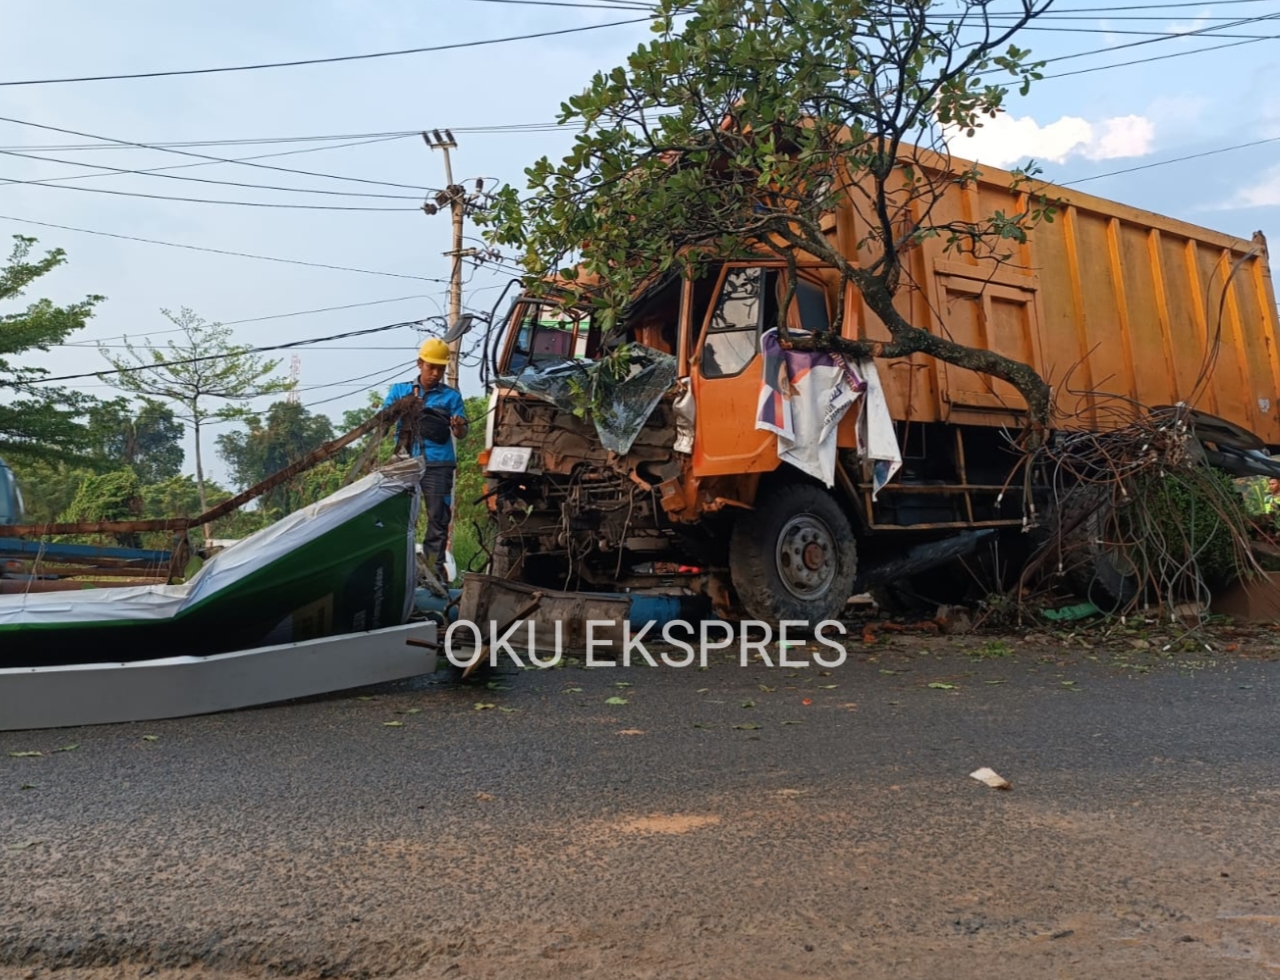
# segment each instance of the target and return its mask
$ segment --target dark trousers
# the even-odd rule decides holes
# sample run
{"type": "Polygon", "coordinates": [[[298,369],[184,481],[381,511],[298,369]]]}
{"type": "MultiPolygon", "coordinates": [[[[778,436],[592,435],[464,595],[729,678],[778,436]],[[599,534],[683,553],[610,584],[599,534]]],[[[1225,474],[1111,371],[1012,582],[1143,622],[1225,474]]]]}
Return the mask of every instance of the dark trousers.
{"type": "Polygon", "coordinates": [[[427,464],[420,485],[429,523],[423,543],[423,558],[443,577],[448,534],[452,513],[452,492],[455,469],[454,465],[437,465],[427,464]]]}

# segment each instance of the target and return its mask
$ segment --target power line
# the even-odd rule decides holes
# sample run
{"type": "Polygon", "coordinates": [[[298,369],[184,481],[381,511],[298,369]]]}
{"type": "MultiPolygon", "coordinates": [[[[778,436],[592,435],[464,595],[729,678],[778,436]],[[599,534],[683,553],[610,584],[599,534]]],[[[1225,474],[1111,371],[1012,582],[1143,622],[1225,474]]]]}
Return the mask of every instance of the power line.
{"type": "MultiPolygon", "coordinates": [[[[281,137],[180,141],[152,141],[146,145],[157,149],[217,146],[239,146],[284,144],[300,142],[328,142],[352,140],[369,141],[397,139],[420,135],[418,129],[374,133],[281,137]]],[[[20,151],[65,152],[115,149],[98,143],[79,143],[81,144],[23,145],[4,146],[0,149],[20,151]]]]}
{"type": "Polygon", "coordinates": [[[0,184],[15,184],[40,187],[46,189],[54,189],[166,201],[260,208],[273,208],[305,210],[371,212],[407,212],[420,210],[415,207],[395,207],[297,204],[209,199],[131,192],[102,188],[73,186],[12,178],[0,176],[0,184]]]}
{"type": "Polygon", "coordinates": [[[1058,186],[1070,186],[1099,179],[1141,171],[1157,167],[1178,163],[1251,147],[1280,142],[1280,137],[1273,137],[1177,157],[1076,179],[1059,183],[1058,186]]]}
{"type": "MultiPolygon", "coordinates": [[[[1043,76],[1042,80],[1062,78],[1165,60],[1250,44],[1257,43],[1262,39],[1255,39],[1243,40],[1200,48],[1194,50],[1177,52],[1145,58],[1057,73],[1043,76]]],[[[1274,36],[1268,39],[1276,39],[1280,36],[1274,36]]]]}
{"type": "MultiPolygon", "coordinates": [[[[275,157],[312,153],[355,146],[367,145],[406,138],[402,136],[395,136],[361,140],[352,142],[269,153],[237,158],[229,158],[228,162],[240,163],[253,160],[275,157]]],[[[128,172],[134,172],[146,174],[181,169],[210,166],[222,161],[214,160],[180,164],[174,164],[128,172]]],[[[35,183],[57,183],[78,180],[93,179],[104,175],[100,173],[84,173],[69,176],[38,179],[35,183]]],[[[74,166],[91,166],[93,165],[75,162],[74,166]]],[[[114,147],[102,147],[108,149],[117,149],[114,147]]],[[[1,148],[0,152],[7,152],[1,148]]]]}
{"type": "Polygon", "coordinates": [[[258,70],[355,61],[472,48],[480,46],[551,37],[650,21],[650,16],[626,20],[554,30],[536,33],[448,44],[362,54],[223,67],[158,71],[122,74],[0,81],[0,87],[28,86],[32,85],[170,77],[258,70]]]}
{"type": "Polygon", "coordinates": [[[377,375],[385,375],[389,372],[398,373],[415,364],[417,360],[410,360],[399,363],[391,368],[384,367],[360,376],[352,377],[336,382],[305,386],[294,389],[296,391],[310,391],[343,386],[355,386],[356,383],[377,375]]]}
{"type": "Polygon", "coordinates": [[[1178,38],[1190,38],[1202,36],[1220,36],[1215,33],[1221,29],[1274,20],[1280,17],[1280,12],[1254,17],[1242,18],[1220,25],[1213,25],[1195,30],[1129,42],[1104,48],[1078,52],[1046,59],[1045,64],[1055,63],[1157,43],[1178,38]]]}
{"type": "Polygon", "coordinates": [[[235,257],[246,258],[307,267],[437,283],[445,283],[446,279],[343,266],[226,250],[119,234],[5,215],[0,215],[0,219],[38,226],[98,236],[235,257]]]}
{"type": "MultiPolygon", "coordinates": [[[[292,312],[228,321],[217,321],[218,326],[231,326],[299,316],[347,310],[419,299],[427,299],[432,298],[427,294],[415,294],[415,295],[292,312]]],[[[181,332],[183,328],[171,328],[158,331],[152,331],[140,334],[125,334],[94,338],[86,338],[73,343],[50,345],[62,347],[78,347],[101,346],[103,341],[125,339],[131,336],[138,338],[181,332]]]]}
{"type": "MultiPolygon", "coordinates": [[[[206,355],[196,357],[171,360],[94,372],[29,379],[28,384],[41,384],[125,374],[221,359],[226,355],[206,355]]],[[[406,321],[316,338],[311,338],[274,345],[240,348],[237,353],[247,355],[314,345],[323,342],[373,334],[420,325],[422,320],[406,321]]]]}
{"type": "Polygon", "coordinates": [[[118,139],[80,131],[8,117],[0,116],[0,121],[22,126],[102,141],[120,146],[151,150],[213,162],[234,164],[262,169],[295,174],[421,191],[432,190],[421,186],[309,171],[204,154],[118,139]]]}
{"type": "MultiPolygon", "coordinates": [[[[311,402],[305,403],[303,407],[309,409],[324,404],[352,397],[356,393],[352,392],[347,392],[342,394],[311,402]]],[[[408,367],[407,363],[406,365],[398,367],[394,370],[389,372],[366,387],[373,387],[382,384],[398,375],[408,367]]]]}
{"type": "MultiPolygon", "coordinates": [[[[161,170],[178,168],[129,169],[8,150],[0,150],[1,155],[71,166],[85,167],[118,175],[140,175],[180,181],[185,181],[232,187],[345,197],[417,200],[414,196],[373,192],[357,192],[311,189],[183,176],[160,172],[161,170]]],[[[202,166],[211,164],[203,163],[178,165],[179,167],[202,166]]],[[[102,174],[78,175],[72,179],[81,179],[87,176],[103,176],[102,174]]],[[[29,182],[48,185],[50,179],[29,182]]]]}

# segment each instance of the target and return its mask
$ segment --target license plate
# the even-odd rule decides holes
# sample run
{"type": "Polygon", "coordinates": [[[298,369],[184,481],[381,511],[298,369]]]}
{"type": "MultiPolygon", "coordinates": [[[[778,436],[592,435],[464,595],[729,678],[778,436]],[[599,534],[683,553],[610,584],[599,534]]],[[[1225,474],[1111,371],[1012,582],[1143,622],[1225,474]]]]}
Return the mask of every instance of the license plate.
{"type": "Polygon", "coordinates": [[[495,447],[491,450],[488,468],[488,472],[509,473],[522,473],[527,471],[532,453],[531,447],[495,447]]]}

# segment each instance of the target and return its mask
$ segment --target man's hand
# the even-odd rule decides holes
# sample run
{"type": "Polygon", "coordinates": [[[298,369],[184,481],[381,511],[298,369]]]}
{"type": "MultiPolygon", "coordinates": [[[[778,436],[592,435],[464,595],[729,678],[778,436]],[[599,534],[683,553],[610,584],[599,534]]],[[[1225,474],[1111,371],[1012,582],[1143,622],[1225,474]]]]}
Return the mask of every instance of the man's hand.
{"type": "Polygon", "coordinates": [[[468,423],[466,418],[461,416],[451,416],[450,421],[451,428],[455,437],[459,439],[464,438],[467,432],[468,423]]]}

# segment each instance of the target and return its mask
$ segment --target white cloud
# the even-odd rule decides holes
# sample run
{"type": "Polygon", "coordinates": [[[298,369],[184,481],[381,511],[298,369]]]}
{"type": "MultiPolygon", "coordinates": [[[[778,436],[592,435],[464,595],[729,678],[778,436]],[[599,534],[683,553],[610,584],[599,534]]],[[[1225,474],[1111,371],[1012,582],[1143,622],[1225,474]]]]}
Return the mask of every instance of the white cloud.
{"type": "Polygon", "coordinates": [[[1087,159],[1100,160],[1142,156],[1150,153],[1155,130],[1152,122],[1143,116],[1130,115],[1104,120],[1101,124],[1103,131],[1100,136],[1095,134],[1095,139],[1082,149],[1082,153],[1087,159]]]}
{"type": "Polygon", "coordinates": [[[1253,185],[1242,189],[1231,199],[1213,209],[1218,210],[1252,207],[1264,207],[1280,205],[1280,167],[1274,167],[1267,171],[1263,179],[1253,185]]]}
{"type": "Polygon", "coordinates": [[[1095,124],[1076,116],[1064,116],[1042,127],[1033,117],[1018,117],[1002,114],[987,121],[970,138],[955,130],[947,133],[948,146],[955,155],[993,166],[1005,166],[1029,159],[1062,164],[1068,157],[1079,156],[1092,160],[1100,160],[1142,156],[1150,152],[1155,130],[1153,123],[1145,116],[1135,115],[1108,118],[1095,124]]]}

